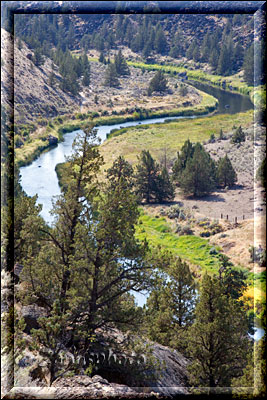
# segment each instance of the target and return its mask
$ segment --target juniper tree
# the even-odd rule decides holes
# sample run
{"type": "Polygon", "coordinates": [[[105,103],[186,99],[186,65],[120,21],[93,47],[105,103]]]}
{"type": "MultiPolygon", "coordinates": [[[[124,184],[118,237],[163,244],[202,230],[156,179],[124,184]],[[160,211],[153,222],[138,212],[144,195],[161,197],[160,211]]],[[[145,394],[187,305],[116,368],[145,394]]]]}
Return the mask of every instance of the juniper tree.
{"type": "Polygon", "coordinates": [[[174,187],[171,181],[168,171],[166,167],[163,167],[158,177],[157,184],[157,190],[155,195],[157,202],[161,203],[161,202],[173,200],[174,196],[174,187]]]}
{"type": "Polygon", "coordinates": [[[194,152],[192,157],[187,162],[180,179],[180,185],[185,194],[191,194],[194,196],[201,196],[207,194],[211,192],[215,189],[216,185],[216,169],[214,161],[211,158],[200,143],[197,143],[194,147],[194,152]]]}
{"type": "Polygon", "coordinates": [[[167,80],[164,75],[164,74],[160,69],[154,76],[149,83],[148,91],[148,95],[150,95],[155,91],[162,92],[166,91],[167,87],[167,80]]]}
{"type": "Polygon", "coordinates": [[[189,326],[191,326],[194,320],[194,311],[196,303],[196,284],[193,278],[188,265],[179,258],[170,257],[168,266],[166,271],[168,275],[167,281],[161,280],[156,287],[151,293],[147,301],[146,308],[146,325],[148,334],[150,339],[165,345],[169,345],[176,348],[180,351],[185,351],[186,343],[186,337],[189,326]]]}
{"type": "Polygon", "coordinates": [[[239,126],[236,130],[232,137],[231,142],[234,143],[240,143],[246,140],[245,137],[245,135],[243,131],[241,126],[239,126]]]}
{"type": "Polygon", "coordinates": [[[135,183],[136,193],[140,200],[145,200],[148,204],[152,201],[157,202],[168,201],[173,199],[174,195],[174,189],[171,181],[170,180],[168,172],[166,168],[160,169],[158,163],[154,160],[149,151],[142,150],[140,157],[138,157],[139,163],[136,168],[137,170],[135,176],[135,183]]]}
{"type": "Polygon", "coordinates": [[[130,71],[125,59],[122,54],[121,50],[119,50],[118,54],[115,55],[115,59],[114,62],[117,74],[120,75],[130,75],[130,71]]]}
{"type": "Polygon", "coordinates": [[[177,153],[177,158],[174,163],[172,171],[172,177],[174,181],[178,184],[179,184],[180,179],[183,172],[189,159],[191,159],[193,155],[194,151],[194,147],[190,140],[188,139],[184,144],[181,149],[181,151],[177,153]]]}
{"type": "Polygon", "coordinates": [[[238,303],[223,293],[223,287],[216,277],[213,278],[205,274],[202,280],[202,287],[199,302],[196,308],[196,318],[194,323],[190,329],[188,337],[188,350],[191,362],[188,368],[190,382],[192,386],[212,388],[220,386],[225,387],[230,386],[232,379],[241,375],[246,362],[247,350],[248,348],[247,325],[245,313],[241,309],[238,303]]]}
{"type": "Polygon", "coordinates": [[[116,71],[116,67],[114,63],[109,63],[106,69],[105,75],[104,86],[113,87],[119,87],[120,83],[119,84],[118,76],[116,71]]]}
{"type": "MultiPolygon", "coordinates": [[[[81,332],[93,333],[98,327],[118,326],[128,324],[134,325],[138,311],[130,297],[130,290],[141,291],[149,285],[149,265],[145,263],[146,244],[139,243],[135,237],[135,225],[139,216],[138,207],[130,185],[127,184],[127,168],[123,169],[119,180],[117,162],[108,173],[109,181],[102,188],[102,195],[99,191],[100,187],[97,178],[102,161],[95,139],[96,132],[90,129],[79,135],[74,144],[74,154],[68,159],[66,175],[68,176],[68,186],[56,202],[54,208],[55,222],[51,228],[41,229],[44,236],[40,250],[35,259],[28,262],[25,273],[29,283],[28,297],[35,298],[42,302],[50,314],[56,301],[60,304],[60,316],[67,315],[70,340],[80,340],[81,332]]],[[[81,346],[88,348],[90,342],[86,335],[81,342],[81,346]]]]}
{"type": "Polygon", "coordinates": [[[234,185],[236,183],[237,179],[237,175],[234,169],[230,160],[226,154],[225,157],[219,159],[217,166],[217,180],[218,184],[223,186],[224,187],[228,186],[230,187],[234,185]]]}

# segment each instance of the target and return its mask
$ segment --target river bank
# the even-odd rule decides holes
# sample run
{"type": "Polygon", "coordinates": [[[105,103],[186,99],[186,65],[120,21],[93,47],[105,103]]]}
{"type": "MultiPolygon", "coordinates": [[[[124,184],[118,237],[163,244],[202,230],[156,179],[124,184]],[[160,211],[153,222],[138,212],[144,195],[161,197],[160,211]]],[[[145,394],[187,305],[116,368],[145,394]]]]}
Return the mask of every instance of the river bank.
{"type": "Polygon", "coordinates": [[[176,117],[199,115],[205,115],[215,111],[218,104],[218,100],[212,96],[202,91],[198,91],[200,94],[202,99],[200,103],[194,106],[175,108],[167,110],[154,110],[138,109],[132,113],[117,115],[111,112],[106,115],[101,115],[97,112],[77,113],[73,115],[58,117],[46,122],[46,127],[39,127],[36,131],[32,133],[30,140],[21,147],[15,150],[15,161],[19,167],[28,165],[38,157],[43,152],[48,151],[54,146],[49,144],[48,136],[53,136],[60,142],[64,140],[63,135],[69,132],[80,129],[85,129],[93,123],[96,127],[104,125],[122,124],[126,122],[136,121],[155,118],[171,117],[178,116],[176,117]]]}

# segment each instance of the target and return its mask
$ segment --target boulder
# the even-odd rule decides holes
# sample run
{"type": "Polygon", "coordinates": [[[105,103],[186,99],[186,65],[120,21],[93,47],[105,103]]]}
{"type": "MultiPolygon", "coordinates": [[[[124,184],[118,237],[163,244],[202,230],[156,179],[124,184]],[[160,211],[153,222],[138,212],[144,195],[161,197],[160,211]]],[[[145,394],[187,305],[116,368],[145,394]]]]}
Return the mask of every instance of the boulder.
{"type": "Polygon", "coordinates": [[[58,138],[55,137],[51,135],[49,135],[48,138],[49,144],[50,146],[55,145],[57,145],[58,141],[58,138]]]}
{"type": "Polygon", "coordinates": [[[21,310],[21,317],[23,317],[25,322],[26,326],[24,330],[26,333],[30,334],[31,329],[37,329],[40,327],[38,323],[38,318],[47,316],[47,312],[44,307],[40,307],[36,305],[29,305],[27,306],[23,306],[21,310]]]}

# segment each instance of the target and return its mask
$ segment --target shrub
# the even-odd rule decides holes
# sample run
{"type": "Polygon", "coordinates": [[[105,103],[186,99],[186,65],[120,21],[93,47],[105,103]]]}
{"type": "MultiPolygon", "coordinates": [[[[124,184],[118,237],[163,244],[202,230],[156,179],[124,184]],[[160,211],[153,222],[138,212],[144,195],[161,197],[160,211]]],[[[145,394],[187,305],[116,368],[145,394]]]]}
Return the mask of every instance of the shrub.
{"type": "Polygon", "coordinates": [[[213,132],[210,136],[209,141],[209,143],[214,143],[215,141],[215,136],[213,132]]]}
{"type": "Polygon", "coordinates": [[[209,237],[210,236],[210,232],[207,230],[203,230],[205,231],[200,232],[200,236],[203,237],[209,237]]]}
{"type": "Polygon", "coordinates": [[[234,143],[240,143],[245,141],[245,135],[240,125],[239,128],[238,127],[232,137],[231,142],[234,143]]]}
{"type": "Polygon", "coordinates": [[[15,135],[14,138],[14,142],[15,148],[20,148],[23,144],[23,142],[20,136],[19,135],[15,135]]]}
{"type": "Polygon", "coordinates": [[[168,209],[166,213],[167,213],[168,218],[172,219],[177,218],[179,218],[181,210],[179,206],[180,205],[176,205],[172,206],[168,209]]]}
{"type": "Polygon", "coordinates": [[[179,233],[180,236],[185,235],[193,235],[194,233],[190,226],[191,225],[186,225],[182,227],[179,233]]]}

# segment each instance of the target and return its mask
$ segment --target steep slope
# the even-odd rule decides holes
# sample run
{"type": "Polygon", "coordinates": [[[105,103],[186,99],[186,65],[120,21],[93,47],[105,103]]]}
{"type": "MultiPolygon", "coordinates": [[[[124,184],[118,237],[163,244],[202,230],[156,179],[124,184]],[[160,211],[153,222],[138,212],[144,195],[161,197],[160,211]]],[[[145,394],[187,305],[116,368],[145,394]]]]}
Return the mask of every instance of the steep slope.
{"type": "MultiPolygon", "coordinates": [[[[14,103],[15,121],[18,123],[24,123],[36,120],[39,116],[47,118],[55,116],[58,114],[64,114],[78,108],[80,103],[80,98],[72,96],[64,92],[58,87],[58,83],[62,78],[55,68],[55,83],[52,88],[49,81],[49,76],[52,70],[52,61],[46,57],[44,64],[37,68],[33,62],[33,53],[24,42],[18,48],[18,40],[14,44],[14,103]]],[[[12,107],[13,64],[12,53],[12,36],[1,28],[1,38],[2,36],[1,46],[3,63],[2,64],[2,74],[1,93],[3,101],[2,104],[8,107],[12,107]]]]}

